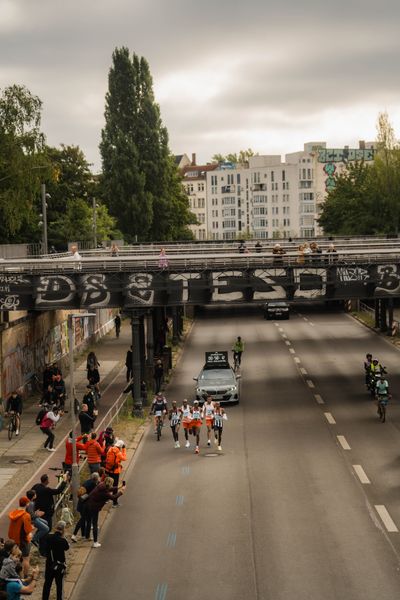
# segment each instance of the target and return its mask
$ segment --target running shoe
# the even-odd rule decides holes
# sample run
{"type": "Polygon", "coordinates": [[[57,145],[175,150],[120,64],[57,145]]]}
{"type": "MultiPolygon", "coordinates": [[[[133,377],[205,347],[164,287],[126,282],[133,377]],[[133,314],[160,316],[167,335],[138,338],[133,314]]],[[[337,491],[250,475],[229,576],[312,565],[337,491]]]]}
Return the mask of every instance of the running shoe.
{"type": "Polygon", "coordinates": [[[176,447],[179,448],[180,448],[180,443],[178,440],[176,443],[176,447]]]}
{"type": "Polygon", "coordinates": [[[196,446],[195,453],[198,454],[199,454],[199,448],[200,447],[196,446]]]}
{"type": "Polygon", "coordinates": [[[211,445],[211,441],[209,439],[207,442],[207,446],[210,446],[211,445]]]}
{"type": "Polygon", "coordinates": [[[219,444],[218,449],[220,452],[222,449],[222,448],[219,444]]]}
{"type": "Polygon", "coordinates": [[[47,448],[47,451],[51,452],[55,452],[56,450],[53,448],[47,448]]]}
{"type": "Polygon", "coordinates": [[[187,439],[185,446],[187,448],[191,447],[190,446],[190,443],[187,439]]]}
{"type": "Polygon", "coordinates": [[[214,439],[214,444],[217,445],[218,441],[216,437],[214,439]]]}
{"type": "Polygon", "coordinates": [[[79,542],[78,541],[77,537],[75,537],[77,536],[73,534],[72,536],[71,534],[71,541],[75,543],[79,542]]]}
{"type": "Polygon", "coordinates": [[[93,548],[97,548],[101,547],[101,543],[98,542],[94,542],[92,546],[93,548]]]}

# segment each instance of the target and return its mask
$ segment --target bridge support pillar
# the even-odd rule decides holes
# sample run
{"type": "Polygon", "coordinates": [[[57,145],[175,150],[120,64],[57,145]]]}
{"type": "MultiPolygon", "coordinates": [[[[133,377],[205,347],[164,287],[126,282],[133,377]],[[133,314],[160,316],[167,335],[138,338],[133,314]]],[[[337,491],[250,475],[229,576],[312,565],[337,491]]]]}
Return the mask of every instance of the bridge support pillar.
{"type": "Polygon", "coordinates": [[[154,338],[153,315],[153,311],[148,311],[146,315],[146,335],[147,355],[147,359],[146,361],[147,365],[152,367],[154,363],[154,338]]]}
{"type": "Polygon", "coordinates": [[[154,318],[153,325],[154,323],[155,341],[155,352],[156,356],[161,357],[163,349],[166,344],[167,323],[165,309],[164,307],[157,307],[154,311],[154,318]]]}
{"type": "Polygon", "coordinates": [[[142,409],[144,401],[142,397],[141,388],[142,371],[141,364],[141,349],[140,316],[137,311],[131,311],[131,321],[132,343],[132,362],[133,384],[133,396],[134,400],[133,413],[134,416],[142,414],[142,409]]]}
{"type": "Polygon", "coordinates": [[[387,311],[386,313],[387,305],[387,300],[385,299],[381,299],[380,302],[380,328],[382,332],[386,332],[387,330],[387,311]]]}
{"type": "Polygon", "coordinates": [[[387,335],[390,336],[394,335],[394,331],[393,304],[393,298],[388,298],[387,301],[387,314],[388,318],[387,331],[387,335]]]}
{"type": "Polygon", "coordinates": [[[179,342],[181,330],[180,332],[180,308],[175,306],[174,306],[172,310],[172,322],[173,328],[172,335],[173,333],[172,340],[173,344],[175,345],[179,342]]]}
{"type": "Polygon", "coordinates": [[[145,334],[144,319],[144,315],[140,315],[139,320],[139,328],[140,350],[140,358],[141,376],[141,380],[145,379],[145,375],[146,353],[145,334]]]}

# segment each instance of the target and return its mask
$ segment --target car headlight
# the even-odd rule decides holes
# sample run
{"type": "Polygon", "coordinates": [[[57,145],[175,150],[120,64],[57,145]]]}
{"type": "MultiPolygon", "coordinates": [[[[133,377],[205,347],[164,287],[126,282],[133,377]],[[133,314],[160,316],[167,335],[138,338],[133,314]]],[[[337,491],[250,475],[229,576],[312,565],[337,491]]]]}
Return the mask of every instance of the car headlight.
{"type": "Polygon", "coordinates": [[[230,391],[234,392],[237,391],[237,386],[232,386],[229,388],[229,392],[230,391]]]}
{"type": "Polygon", "coordinates": [[[198,387],[196,389],[196,393],[199,394],[202,392],[202,389],[198,387]]]}

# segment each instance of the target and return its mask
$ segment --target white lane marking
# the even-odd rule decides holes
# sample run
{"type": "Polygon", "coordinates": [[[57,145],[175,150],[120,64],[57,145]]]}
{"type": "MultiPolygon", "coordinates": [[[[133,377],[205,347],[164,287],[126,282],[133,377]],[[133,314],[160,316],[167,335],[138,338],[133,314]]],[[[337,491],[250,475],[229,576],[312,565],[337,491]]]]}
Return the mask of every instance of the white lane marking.
{"type": "Polygon", "coordinates": [[[274,322],[274,325],[278,327],[279,327],[279,324],[276,322],[274,322]]]}
{"type": "Polygon", "coordinates": [[[353,465],[353,468],[359,479],[361,483],[365,484],[369,484],[371,483],[364,470],[361,465],[353,465]]]}
{"type": "Polygon", "coordinates": [[[311,388],[315,388],[315,387],[314,383],[310,380],[306,380],[307,385],[311,388]]]}
{"type": "Polygon", "coordinates": [[[351,450],[351,448],[346,439],[345,436],[341,435],[337,435],[337,438],[340,444],[344,450],[351,450]]]}
{"type": "Polygon", "coordinates": [[[303,317],[304,321],[308,322],[308,319],[305,317],[303,317]]]}
{"type": "Polygon", "coordinates": [[[300,371],[303,375],[307,375],[308,373],[306,369],[302,367],[301,366],[300,371]]]}
{"type": "Polygon", "coordinates": [[[301,362],[300,358],[299,358],[295,356],[294,359],[294,361],[298,364],[302,363],[301,362]]]}
{"type": "Polygon", "coordinates": [[[314,323],[310,322],[309,324],[313,327],[315,326],[314,323]]]}
{"type": "Polygon", "coordinates": [[[287,335],[284,333],[283,332],[282,337],[283,339],[287,339],[287,335]]]}
{"type": "Polygon", "coordinates": [[[289,348],[289,352],[293,354],[295,354],[295,350],[293,348],[289,348]]]}
{"type": "Polygon", "coordinates": [[[333,416],[330,412],[325,412],[324,414],[328,422],[328,423],[333,425],[337,423],[336,422],[333,416]]]}
{"type": "Polygon", "coordinates": [[[375,508],[379,515],[388,532],[398,532],[398,529],[395,524],[384,505],[375,505],[375,508]]]}
{"type": "Polygon", "coordinates": [[[285,343],[287,346],[291,346],[291,342],[287,340],[286,339],[285,343]]]}
{"type": "Polygon", "coordinates": [[[300,313],[297,314],[299,315],[297,316],[302,317],[302,314],[300,313]]]}
{"type": "Polygon", "coordinates": [[[324,404],[324,400],[322,398],[319,394],[315,394],[314,396],[317,402],[317,403],[321,404],[324,404]]]}
{"type": "Polygon", "coordinates": [[[284,333],[284,330],[283,329],[279,327],[278,330],[280,333],[284,333]]]}

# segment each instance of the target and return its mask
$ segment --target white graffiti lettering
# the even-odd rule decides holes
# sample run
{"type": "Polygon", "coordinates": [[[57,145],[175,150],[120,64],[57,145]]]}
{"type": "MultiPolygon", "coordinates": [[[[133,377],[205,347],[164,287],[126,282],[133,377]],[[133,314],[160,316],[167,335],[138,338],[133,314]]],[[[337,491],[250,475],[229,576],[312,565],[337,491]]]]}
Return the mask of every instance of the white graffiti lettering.
{"type": "Polygon", "coordinates": [[[154,289],[151,288],[153,281],[153,275],[146,273],[137,273],[129,276],[127,288],[126,289],[128,298],[132,299],[135,303],[147,305],[152,305],[154,301],[154,289]]]}
{"type": "Polygon", "coordinates": [[[89,275],[82,277],[82,281],[83,293],[81,302],[82,306],[106,306],[109,304],[111,295],[104,282],[105,282],[106,277],[103,273],[98,275],[89,275]]]}
{"type": "Polygon", "coordinates": [[[344,282],[356,282],[360,281],[361,282],[365,281],[369,279],[369,275],[368,270],[357,267],[351,268],[353,267],[337,267],[337,277],[339,281],[344,282]]]}
{"type": "Polygon", "coordinates": [[[397,265],[393,264],[383,265],[378,266],[377,270],[378,280],[379,282],[376,288],[375,292],[384,292],[392,294],[398,293],[400,289],[400,279],[398,271],[397,265]]]}
{"type": "Polygon", "coordinates": [[[10,296],[0,297],[0,310],[17,310],[20,304],[20,300],[18,296],[16,295],[8,295],[10,296]]]}
{"type": "Polygon", "coordinates": [[[262,269],[256,269],[254,272],[254,276],[259,279],[265,284],[271,288],[270,290],[257,291],[256,289],[254,292],[253,299],[256,300],[282,299],[286,299],[286,294],[285,289],[281,286],[276,284],[274,277],[286,277],[286,271],[283,269],[276,269],[269,271],[262,269]]]}
{"type": "Polygon", "coordinates": [[[202,278],[200,273],[175,273],[168,276],[171,281],[182,281],[182,296],[181,301],[186,302],[189,300],[189,281],[202,278]]]}
{"type": "Polygon", "coordinates": [[[72,301],[76,293],[76,286],[74,280],[67,276],[59,274],[55,275],[48,275],[39,278],[39,283],[37,289],[36,305],[57,305],[61,304],[66,305],[72,301]]]}
{"type": "Polygon", "coordinates": [[[21,274],[0,274],[0,283],[12,284],[25,283],[30,283],[30,281],[22,276],[21,274]]]}
{"type": "Polygon", "coordinates": [[[212,283],[213,287],[212,300],[214,302],[222,301],[227,302],[239,301],[243,299],[243,291],[229,291],[234,284],[230,279],[235,278],[242,278],[243,276],[242,271],[233,271],[217,272],[212,272],[212,283]]]}

